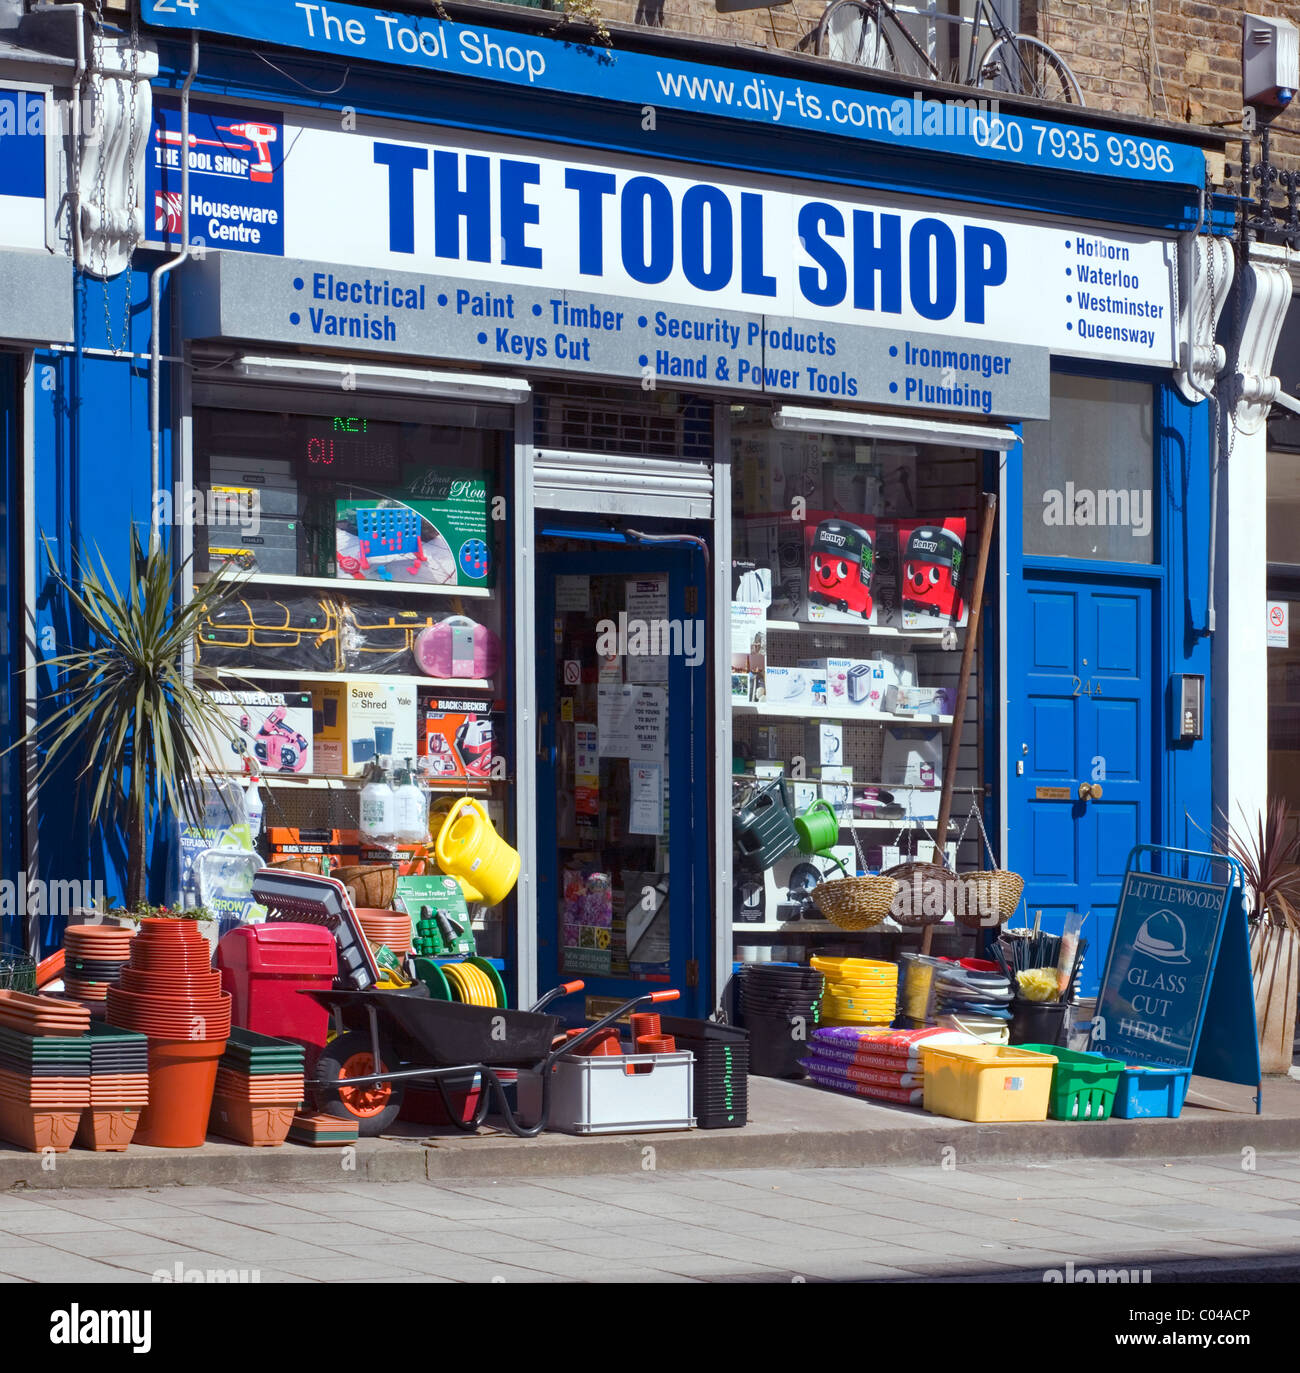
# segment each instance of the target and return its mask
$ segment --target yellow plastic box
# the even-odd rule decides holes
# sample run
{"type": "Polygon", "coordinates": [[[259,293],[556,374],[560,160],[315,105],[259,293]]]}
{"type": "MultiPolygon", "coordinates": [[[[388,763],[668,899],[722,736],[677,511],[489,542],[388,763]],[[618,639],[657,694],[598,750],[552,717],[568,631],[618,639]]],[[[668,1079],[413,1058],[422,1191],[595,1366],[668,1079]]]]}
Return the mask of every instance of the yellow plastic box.
{"type": "Polygon", "coordinates": [[[1055,1059],[1052,1055],[991,1044],[948,1044],[929,1047],[920,1045],[924,1071],[924,1108],[931,1113],[974,1122],[1013,1122],[1046,1120],[1055,1059]]]}

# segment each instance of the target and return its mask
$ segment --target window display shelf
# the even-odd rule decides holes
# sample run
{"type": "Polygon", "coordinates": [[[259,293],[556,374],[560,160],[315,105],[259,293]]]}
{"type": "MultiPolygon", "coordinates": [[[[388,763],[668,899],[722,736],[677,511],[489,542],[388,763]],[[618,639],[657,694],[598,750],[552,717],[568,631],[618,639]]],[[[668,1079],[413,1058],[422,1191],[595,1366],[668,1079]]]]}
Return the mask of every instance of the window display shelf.
{"type": "Polygon", "coordinates": [[[231,669],[217,669],[221,677],[233,680],[242,678],[252,681],[293,681],[335,683],[366,682],[380,680],[450,691],[494,692],[495,688],[492,680],[469,678],[445,678],[376,672],[372,673],[342,673],[310,672],[291,669],[231,669]]]}
{"type": "Polygon", "coordinates": [[[825,719],[846,722],[866,722],[902,725],[940,726],[952,724],[952,716],[905,716],[879,711],[845,710],[832,707],[785,705],[779,703],[735,701],[732,706],[734,714],[746,713],[793,719],[825,719]]]}
{"type": "MultiPolygon", "coordinates": [[[[264,772],[259,777],[259,784],[274,786],[285,784],[296,788],[310,790],[358,790],[365,784],[363,776],[310,775],[274,772],[264,772]]],[[[421,776],[418,784],[436,793],[488,795],[494,783],[489,781],[441,781],[421,776]]]]}
{"type": "MultiPolygon", "coordinates": [[[[339,592],[380,592],[443,597],[492,598],[494,589],[483,586],[463,586],[393,581],[289,575],[252,572],[241,578],[243,584],[274,587],[323,589],[339,592]]],[[[200,583],[208,574],[195,576],[200,583]]]]}
{"type": "MultiPolygon", "coordinates": [[[[946,631],[942,629],[905,629],[887,626],[856,625],[848,623],[806,622],[790,620],[769,619],[764,621],[767,631],[804,632],[818,632],[869,637],[893,638],[938,643],[946,631]]],[[[964,633],[964,625],[957,632],[964,633]]]]}

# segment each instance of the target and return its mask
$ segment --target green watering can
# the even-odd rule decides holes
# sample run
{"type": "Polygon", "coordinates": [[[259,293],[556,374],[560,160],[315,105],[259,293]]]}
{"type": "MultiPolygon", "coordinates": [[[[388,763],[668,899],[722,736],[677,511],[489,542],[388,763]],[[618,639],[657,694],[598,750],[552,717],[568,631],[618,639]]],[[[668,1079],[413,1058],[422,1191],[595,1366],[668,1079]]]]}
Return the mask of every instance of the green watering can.
{"type": "Polygon", "coordinates": [[[837,864],[847,877],[848,872],[843,863],[829,851],[839,840],[840,820],[831,804],[823,798],[816,801],[794,820],[794,828],[798,837],[798,845],[801,853],[818,856],[837,864]]]}

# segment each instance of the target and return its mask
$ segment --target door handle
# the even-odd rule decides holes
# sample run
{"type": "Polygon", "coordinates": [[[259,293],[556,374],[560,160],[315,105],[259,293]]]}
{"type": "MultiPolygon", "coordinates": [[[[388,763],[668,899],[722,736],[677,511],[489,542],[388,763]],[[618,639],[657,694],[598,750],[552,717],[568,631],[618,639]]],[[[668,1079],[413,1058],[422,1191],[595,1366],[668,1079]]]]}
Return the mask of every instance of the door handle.
{"type": "Polygon", "coordinates": [[[1092,800],[1101,800],[1103,792],[1102,787],[1099,783],[1084,783],[1079,785],[1078,795],[1081,800],[1085,802],[1092,800]]]}

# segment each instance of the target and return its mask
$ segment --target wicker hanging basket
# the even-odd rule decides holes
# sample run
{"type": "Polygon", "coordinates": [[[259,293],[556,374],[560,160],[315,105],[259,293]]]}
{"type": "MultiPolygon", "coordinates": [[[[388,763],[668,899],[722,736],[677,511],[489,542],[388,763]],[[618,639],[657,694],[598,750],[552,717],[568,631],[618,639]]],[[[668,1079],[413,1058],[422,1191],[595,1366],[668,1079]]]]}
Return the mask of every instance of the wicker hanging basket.
{"type": "Polygon", "coordinates": [[[965,873],[958,879],[962,889],[955,914],[960,923],[969,928],[995,927],[1006,923],[1017,911],[1025,882],[1019,874],[1006,870],[993,869],[965,873]]]}
{"type": "Polygon", "coordinates": [[[898,883],[888,876],[866,875],[823,881],[811,890],[811,900],[826,920],[844,930],[864,930],[879,924],[890,915],[898,890],[898,883]]]}
{"type": "Polygon", "coordinates": [[[952,871],[938,864],[913,860],[890,869],[884,875],[898,882],[899,890],[893,914],[900,924],[907,926],[921,926],[940,923],[959,904],[956,898],[958,877],[952,871]]]}
{"type": "Polygon", "coordinates": [[[330,873],[347,887],[354,906],[359,908],[390,909],[396,890],[397,868],[389,864],[377,864],[340,867],[330,873]]]}

